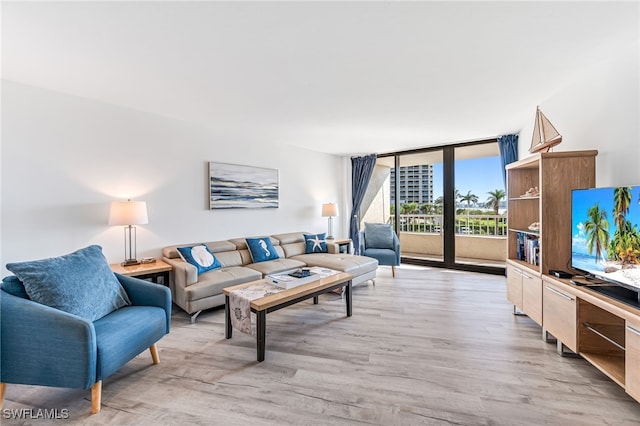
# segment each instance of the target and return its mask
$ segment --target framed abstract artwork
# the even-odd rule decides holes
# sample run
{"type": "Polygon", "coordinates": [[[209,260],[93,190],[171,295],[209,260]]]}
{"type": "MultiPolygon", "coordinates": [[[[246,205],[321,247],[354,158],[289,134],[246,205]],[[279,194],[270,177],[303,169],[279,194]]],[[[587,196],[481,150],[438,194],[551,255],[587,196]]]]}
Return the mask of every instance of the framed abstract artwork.
{"type": "Polygon", "coordinates": [[[272,169],[213,162],[209,162],[209,189],[210,209],[255,208],[278,208],[279,198],[279,181],[277,169],[272,169]]]}

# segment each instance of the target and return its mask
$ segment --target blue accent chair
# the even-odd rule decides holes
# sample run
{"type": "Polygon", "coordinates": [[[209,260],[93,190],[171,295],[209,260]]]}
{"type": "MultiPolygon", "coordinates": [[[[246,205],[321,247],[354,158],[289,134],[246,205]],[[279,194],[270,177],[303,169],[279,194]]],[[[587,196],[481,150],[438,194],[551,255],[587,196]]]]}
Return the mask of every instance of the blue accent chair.
{"type": "Polygon", "coordinates": [[[116,371],[143,351],[149,348],[154,365],[160,361],[155,343],[170,331],[171,297],[169,288],[136,278],[115,274],[129,297],[131,305],[116,310],[93,322],[54,308],[31,301],[16,276],[4,277],[0,290],[0,407],[3,403],[7,383],[87,389],[91,388],[92,415],[100,411],[102,380],[116,371]]]}
{"type": "Polygon", "coordinates": [[[395,232],[390,224],[372,224],[366,223],[364,230],[360,231],[359,240],[359,254],[377,259],[380,265],[392,266],[392,276],[395,277],[395,267],[400,265],[400,261],[401,253],[399,240],[395,232]]]}

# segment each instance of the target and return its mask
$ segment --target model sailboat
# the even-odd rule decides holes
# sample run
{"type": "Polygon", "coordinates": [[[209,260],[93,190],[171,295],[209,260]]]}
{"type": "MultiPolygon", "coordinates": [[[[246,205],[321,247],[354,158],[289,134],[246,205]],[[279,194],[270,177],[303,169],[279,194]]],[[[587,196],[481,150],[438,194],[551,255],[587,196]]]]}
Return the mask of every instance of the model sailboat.
{"type": "Polygon", "coordinates": [[[562,137],[548,119],[541,111],[539,107],[537,107],[536,115],[531,146],[529,150],[530,153],[536,153],[545,150],[548,152],[550,148],[561,143],[562,137]]]}

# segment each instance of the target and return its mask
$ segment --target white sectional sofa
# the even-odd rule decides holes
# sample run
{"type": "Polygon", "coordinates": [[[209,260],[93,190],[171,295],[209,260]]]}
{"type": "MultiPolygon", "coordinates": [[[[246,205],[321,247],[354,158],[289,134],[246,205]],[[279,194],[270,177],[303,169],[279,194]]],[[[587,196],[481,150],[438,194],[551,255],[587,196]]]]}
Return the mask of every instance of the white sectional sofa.
{"type": "Polygon", "coordinates": [[[307,266],[310,267],[319,266],[353,274],[352,286],[375,278],[378,265],[378,260],[369,257],[340,253],[336,244],[332,244],[331,240],[327,240],[327,253],[315,253],[305,254],[305,243],[304,232],[295,232],[268,236],[278,255],[278,259],[255,263],[253,261],[245,238],[237,238],[229,240],[168,246],[162,249],[163,260],[173,266],[169,283],[174,303],[191,315],[191,321],[194,322],[202,310],[224,305],[225,299],[222,289],[226,287],[260,279],[267,275],[286,271],[307,266]],[[222,267],[198,275],[196,267],[181,258],[178,248],[192,246],[204,243],[220,262],[222,267]]]}

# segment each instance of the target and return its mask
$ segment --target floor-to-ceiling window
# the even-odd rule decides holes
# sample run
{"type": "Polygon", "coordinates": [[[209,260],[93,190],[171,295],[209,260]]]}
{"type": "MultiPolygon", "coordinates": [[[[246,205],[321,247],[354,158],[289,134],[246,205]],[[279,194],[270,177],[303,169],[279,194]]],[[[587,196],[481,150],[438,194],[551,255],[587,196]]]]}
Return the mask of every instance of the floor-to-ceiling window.
{"type": "Polygon", "coordinates": [[[504,267],[506,256],[506,198],[499,150],[497,142],[454,147],[454,177],[457,199],[455,222],[455,263],[504,267]]]}
{"type": "Polygon", "coordinates": [[[504,202],[504,188],[497,144],[496,140],[490,140],[379,155],[376,165],[361,211],[362,222],[383,223],[393,223],[401,242],[403,263],[427,264],[453,268],[498,273],[503,273],[506,253],[504,202]],[[493,198],[499,198],[494,202],[489,202],[493,198]]]}

